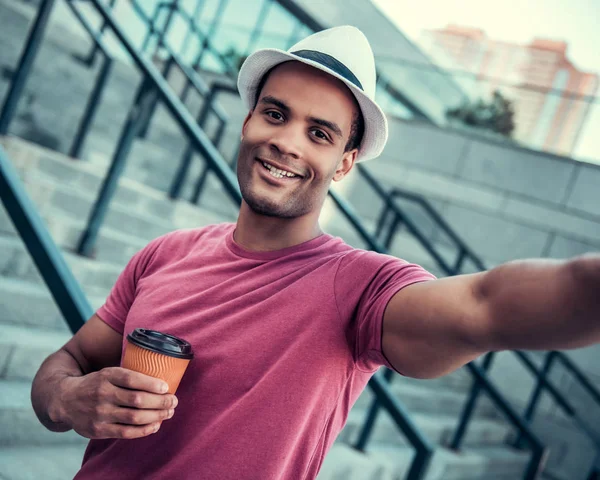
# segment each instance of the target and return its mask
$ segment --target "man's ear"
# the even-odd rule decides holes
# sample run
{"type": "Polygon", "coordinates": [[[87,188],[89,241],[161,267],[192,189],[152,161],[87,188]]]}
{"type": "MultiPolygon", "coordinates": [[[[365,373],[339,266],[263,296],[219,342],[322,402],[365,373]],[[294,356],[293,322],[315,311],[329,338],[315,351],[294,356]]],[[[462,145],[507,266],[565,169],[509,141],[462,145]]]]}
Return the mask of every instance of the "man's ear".
{"type": "Polygon", "coordinates": [[[343,178],[350,172],[354,165],[358,154],[358,149],[353,149],[347,152],[344,152],[343,156],[334,175],[333,180],[337,182],[343,178]]]}
{"type": "Polygon", "coordinates": [[[253,112],[253,110],[250,110],[244,120],[241,133],[241,134],[242,139],[247,129],[247,125],[249,121],[252,116],[253,112]]]}

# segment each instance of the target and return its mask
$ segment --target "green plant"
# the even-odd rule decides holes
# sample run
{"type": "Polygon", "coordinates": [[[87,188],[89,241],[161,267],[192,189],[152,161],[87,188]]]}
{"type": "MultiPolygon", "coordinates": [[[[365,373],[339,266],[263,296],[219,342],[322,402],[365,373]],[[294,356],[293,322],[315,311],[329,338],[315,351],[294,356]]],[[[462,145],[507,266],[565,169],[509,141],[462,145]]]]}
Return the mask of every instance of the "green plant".
{"type": "Polygon", "coordinates": [[[467,125],[492,131],[510,138],[515,127],[514,118],[515,111],[512,102],[496,90],[493,93],[490,101],[485,101],[481,98],[474,102],[469,102],[453,109],[449,109],[446,113],[447,117],[458,120],[467,125]]]}

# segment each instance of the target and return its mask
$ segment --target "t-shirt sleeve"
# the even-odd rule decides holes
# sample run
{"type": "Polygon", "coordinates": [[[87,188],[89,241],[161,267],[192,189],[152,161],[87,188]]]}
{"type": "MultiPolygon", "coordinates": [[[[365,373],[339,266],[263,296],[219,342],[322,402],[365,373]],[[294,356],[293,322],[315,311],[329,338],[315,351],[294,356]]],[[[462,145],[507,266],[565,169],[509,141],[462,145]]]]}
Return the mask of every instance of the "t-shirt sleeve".
{"type": "Polygon", "coordinates": [[[166,236],[162,236],[152,241],[133,256],[119,276],[116,282],[110,292],[104,304],[96,311],[96,315],[116,331],[122,334],[127,316],[136,295],[138,281],[143,275],[160,244],[166,236]]]}
{"type": "Polygon", "coordinates": [[[395,294],[403,288],[412,284],[436,279],[433,275],[420,266],[391,256],[368,251],[356,251],[342,258],[336,277],[335,293],[338,310],[346,328],[347,341],[353,351],[356,367],[363,371],[373,371],[383,365],[393,369],[382,350],[383,315],[387,304],[395,294]]]}

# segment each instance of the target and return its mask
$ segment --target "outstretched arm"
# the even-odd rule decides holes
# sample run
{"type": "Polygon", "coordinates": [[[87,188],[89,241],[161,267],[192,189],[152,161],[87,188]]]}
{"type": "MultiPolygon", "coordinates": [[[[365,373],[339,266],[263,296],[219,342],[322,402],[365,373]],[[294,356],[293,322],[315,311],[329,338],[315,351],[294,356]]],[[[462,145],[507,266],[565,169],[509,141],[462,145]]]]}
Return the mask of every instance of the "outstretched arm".
{"type": "Polygon", "coordinates": [[[591,254],[566,261],[552,260],[526,260],[507,263],[486,272],[452,277],[412,285],[401,290],[389,302],[384,315],[383,338],[383,350],[390,363],[404,375],[422,378],[430,378],[443,375],[489,351],[521,349],[545,350],[578,348],[600,342],[600,254],[591,254]]]}

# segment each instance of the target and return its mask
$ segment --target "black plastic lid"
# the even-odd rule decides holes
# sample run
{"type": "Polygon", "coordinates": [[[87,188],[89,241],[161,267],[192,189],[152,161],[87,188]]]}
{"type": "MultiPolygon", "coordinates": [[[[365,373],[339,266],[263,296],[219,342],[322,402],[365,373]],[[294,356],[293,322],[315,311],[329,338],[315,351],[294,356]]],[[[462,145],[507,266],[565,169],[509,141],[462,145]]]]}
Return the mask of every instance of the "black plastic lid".
{"type": "Polygon", "coordinates": [[[192,347],[188,342],[180,338],[167,334],[152,330],[140,328],[136,328],[132,333],[127,336],[128,341],[138,346],[152,351],[158,353],[173,357],[184,359],[193,359],[192,347]]]}

